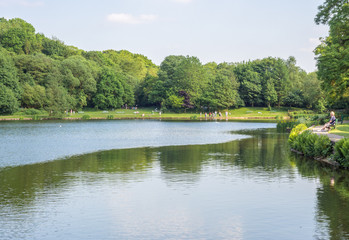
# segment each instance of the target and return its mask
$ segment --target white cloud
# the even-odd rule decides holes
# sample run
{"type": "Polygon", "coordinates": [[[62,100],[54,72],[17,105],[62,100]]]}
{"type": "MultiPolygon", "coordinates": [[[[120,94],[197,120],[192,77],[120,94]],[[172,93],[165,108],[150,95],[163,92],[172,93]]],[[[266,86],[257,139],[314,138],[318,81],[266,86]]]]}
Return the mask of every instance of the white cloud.
{"type": "Polygon", "coordinates": [[[34,7],[43,6],[44,4],[44,2],[42,1],[20,0],[0,0],[0,6],[17,6],[30,7],[34,7]]]}
{"type": "Polygon", "coordinates": [[[142,14],[138,16],[135,16],[131,14],[121,13],[112,13],[107,16],[107,20],[111,22],[126,24],[138,24],[149,23],[154,21],[158,18],[157,17],[156,15],[148,14],[142,14]]]}

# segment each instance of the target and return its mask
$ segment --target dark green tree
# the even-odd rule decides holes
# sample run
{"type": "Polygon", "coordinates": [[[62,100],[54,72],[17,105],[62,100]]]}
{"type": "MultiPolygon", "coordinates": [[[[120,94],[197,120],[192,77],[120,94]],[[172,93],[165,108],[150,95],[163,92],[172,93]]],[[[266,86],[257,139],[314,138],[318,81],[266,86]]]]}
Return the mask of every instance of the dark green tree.
{"type": "Polygon", "coordinates": [[[4,49],[0,47],[0,84],[7,87],[9,90],[13,91],[14,96],[18,98],[20,97],[20,93],[21,91],[17,75],[17,71],[15,67],[14,63],[9,53],[4,49]]]}
{"type": "Polygon", "coordinates": [[[238,92],[239,84],[237,81],[233,71],[235,66],[224,63],[217,65],[214,69],[214,65],[211,65],[210,72],[214,73],[214,77],[212,80],[213,73],[210,77],[210,81],[201,98],[201,105],[213,110],[226,109],[232,107],[237,107],[241,104],[242,100],[241,100],[238,92]]]}
{"type": "Polygon", "coordinates": [[[5,84],[0,83],[0,114],[11,114],[18,110],[18,101],[15,95],[11,89],[4,85],[5,84]]]}
{"type": "Polygon", "coordinates": [[[22,54],[23,53],[27,54],[35,52],[36,48],[38,48],[37,40],[35,34],[35,29],[32,25],[21,19],[17,18],[7,20],[1,17],[0,22],[0,41],[1,45],[9,51],[14,52],[18,54],[22,54]]]}
{"type": "Polygon", "coordinates": [[[349,29],[349,3],[345,0],[327,0],[319,7],[319,11],[315,19],[316,24],[328,24],[330,28],[329,36],[322,40],[322,43],[315,49],[318,71],[318,77],[322,82],[322,87],[329,103],[334,104],[339,103],[344,107],[349,107],[349,29]]]}
{"type": "Polygon", "coordinates": [[[239,90],[240,96],[245,104],[254,107],[252,106],[257,106],[262,104],[263,103],[262,96],[261,94],[262,90],[261,80],[259,74],[253,70],[253,69],[250,63],[245,64],[238,64],[234,70],[236,76],[240,84],[239,90]]]}
{"type": "Polygon", "coordinates": [[[104,68],[100,73],[99,80],[97,86],[97,92],[93,100],[96,108],[101,109],[120,108],[124,104],[123,99],[124,93],[124,89],[120,80],[122,80],[123,76],[121,73],[115,73],[112,69],[108,68],[104,68]]]}

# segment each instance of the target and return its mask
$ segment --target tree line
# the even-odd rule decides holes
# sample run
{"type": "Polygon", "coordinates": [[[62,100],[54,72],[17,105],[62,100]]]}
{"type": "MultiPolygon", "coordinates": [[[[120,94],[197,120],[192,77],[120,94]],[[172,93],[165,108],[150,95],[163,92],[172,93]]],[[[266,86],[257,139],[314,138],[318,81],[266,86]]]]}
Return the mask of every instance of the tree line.
{"type": "Polygon", "coordinates": [[[86,51],[67,45],[55,38],[48,38],[40,33],[35,33],[35,29],[30,23],[18,18],[8,20],[0,17],[0,113],[4,114],[13,113],[20,108],[27,108],[44,109],[53,114],[58,114],[70,109],[78,110],[86,107],[100,109],[113,109],[129,106],[151,106],[178,111],[186,111],[190,109],[204,109],[215,110],[248,106],[260,106],[271,107],[276,106],[303,107],[322,110],[327,103],[321,88],[321,83],[315,73],[307,73],[296,65],[295,57],[290,57],[286,60],[272,57],[257,60],[238,63],[218,63],[212,62],[203,65],[197,57],[189,56],[167,56],[159,67],[146,57],[140,54],[133,54],[126,50],[86,51]]]}

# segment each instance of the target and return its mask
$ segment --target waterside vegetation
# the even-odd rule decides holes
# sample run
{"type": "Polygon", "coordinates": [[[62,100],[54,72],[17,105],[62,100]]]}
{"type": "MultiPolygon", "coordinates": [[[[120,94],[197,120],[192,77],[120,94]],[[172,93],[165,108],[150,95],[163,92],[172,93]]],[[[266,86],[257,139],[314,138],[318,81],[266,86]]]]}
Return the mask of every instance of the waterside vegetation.
{"type": "MultiPolygon", "coordinates": [[[[299,124],[293,128],[289,136],[289,140],[288,141],[291,148],[297,152],[307,157],[319,159],[324,160],[329,163],[336,163],[343,167],[348,168],[349,166],[349,138],[344,138],[340,140],[335,142],[331,141],[327,135],[319,135],[313,132],[308,128],[306,124],[299,124]]],[[[342,125],[342,129],[349,129],[349,124],[344,124],[346,125],[342,125]]],[[[343,132],[344,135],[348,136],[349,132],[343,132]]]]}

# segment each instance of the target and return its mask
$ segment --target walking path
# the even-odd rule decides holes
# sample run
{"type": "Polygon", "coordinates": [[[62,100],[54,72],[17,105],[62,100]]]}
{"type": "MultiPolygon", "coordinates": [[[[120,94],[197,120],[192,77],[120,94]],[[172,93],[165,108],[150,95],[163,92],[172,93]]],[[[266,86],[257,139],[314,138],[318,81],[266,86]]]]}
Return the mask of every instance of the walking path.
{"type": "Polygon", "coordinates": [[[323,126],[316,126],[308,128],[314,132],[312,133],[314,133],[318,135],[327,135],[331,141],[335,143],[344,138],[345,137],[341,136],[329,133],[329,132],[324,130],[323,132],[321,129],[323,126]]]}

